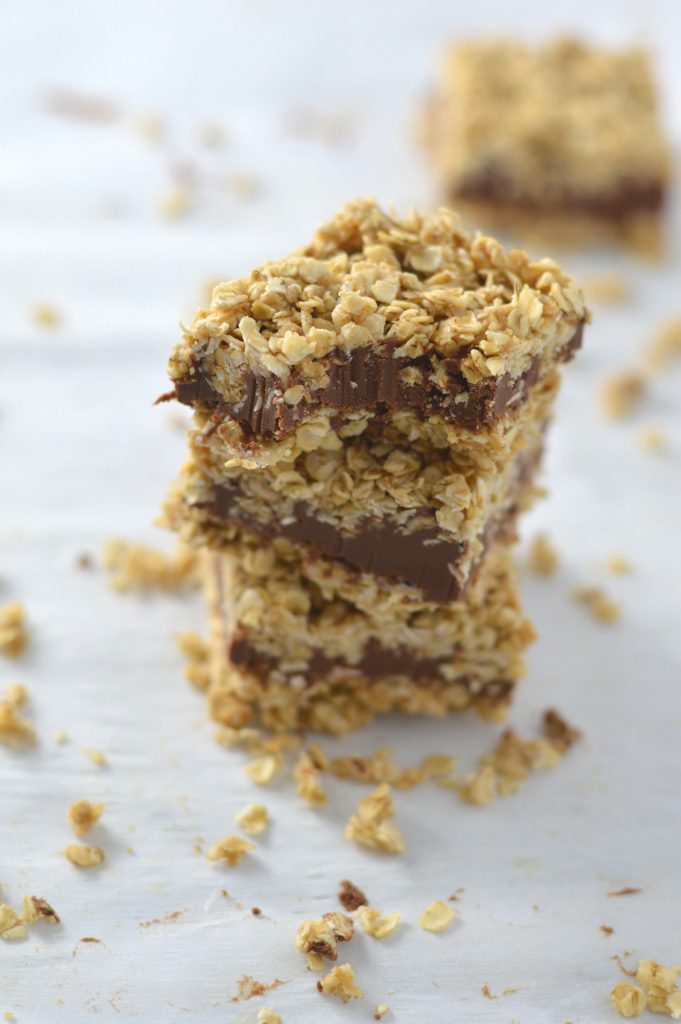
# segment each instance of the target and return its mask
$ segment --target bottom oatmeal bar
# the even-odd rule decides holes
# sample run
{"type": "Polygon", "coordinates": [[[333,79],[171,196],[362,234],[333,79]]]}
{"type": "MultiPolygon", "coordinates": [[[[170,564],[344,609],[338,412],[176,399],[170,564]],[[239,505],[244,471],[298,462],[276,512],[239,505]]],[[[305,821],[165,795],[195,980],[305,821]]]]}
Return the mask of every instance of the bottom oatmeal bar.
{"type": "Polygon", "coordinates": [[[534,633],[521,611],[512,561],[506,545],[490,549],[480,576],[461,601],[443,605],[422,600],[411,588],[387,585],[367,574],[354,573],[330,559],[307,557],[285,539],[266,545],[254,534],[244,531],[221,555],[204,553],[203,574],[211,621],[210,712],[216,720],[238,729],[257,719],[274,731],[309,727],[342,734],[369,721],[375,714],[397,708],[412,713],[442,715],[450,710],[474,707],[483,717],[503,719],[515,685],[524,670],[523,653],[534,633]]]}

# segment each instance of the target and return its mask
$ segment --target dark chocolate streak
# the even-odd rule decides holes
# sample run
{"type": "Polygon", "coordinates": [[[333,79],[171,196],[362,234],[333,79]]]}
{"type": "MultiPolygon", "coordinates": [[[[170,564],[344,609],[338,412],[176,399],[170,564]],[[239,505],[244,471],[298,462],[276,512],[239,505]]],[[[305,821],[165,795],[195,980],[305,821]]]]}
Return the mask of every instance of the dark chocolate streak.
{"type": "MultiPolygon", "coordinates": [[[[541,360],[536,356],[524,374],[514,380],[509,374],[498,378],[487,378],[473,385],[468,383],[461,369],[461,357],[442,359],[439,364],[448,376],[448,392],[444,393],[433,386],[406,384],[401,376],[402,369],[411,366],[431,372],[432,364],[428,355],[413,359],[394,358],[388,345],[379,350],[366,346],[347,354],[334,349],[324,364],[330,381],[327,386],[309,394],[294,407],[284,403],[281,382],[272,374],[257,375],[249,371],[243,374],[241,397],[233,402],[227,402],[213,387],[208,377],[198,367],[194,374],[176,382],[177,399],[184,404],[203,404],[238,421],[246,433],[255,437],[282,438],[319,407],[330,407],[341,413],[368,409],[379,415],[387,415],[394,410],[409,409],[423,416],[438,414],[448,421],[467,429],[478,430],[497,421],[512,402],[520,402],[539,377],[541,360]],[[457,397],[466,395],[467,401],[456,401],[457,397]]],[[[581,344],[583,328],[581,323],[575,333],[555,357],[556,362],[569,360],[581,344]]],[[[289,387],[296,383],[295,373],[289,381],[289,387]]]]}
{"type": "Polygon", "coordinates": [[[528,211],[586,213],[617,222],[639,211],[654,212],[660,209],[664,201],[665,191],[663,182],[651,180],[635,180],[624,177],[607,192],[591,193],[580,191],[569,184],[556,190],[547,189],[538,197],[530,195],[524,190],[522,185],[505,174],[501,168],[492,165],[481,168],[453,187],[452,192],[454,198],[486,202],[528,211]]]}
{"type": "MultiPolygon", "coordinates": [[[[384,648],[377,641],[371,640],[357,664],[350,664],[343,657],[331,658],[318,649],[312,653],[304,672],[290,673],[297,676],[303,675],[308,688],[323,680],[335,668],[347,669],[367,678],[375,679],[387,676],[405,676],[415,683],[425,686],[444,681],[440,673],[441,667],[451,662],[457,652],[451,652],[447,657],[440,659],[419,657],[405,648],[391,649],[384,648]]],[[[228,644],[228,657],[232,665],[251,672],[261,678],[278,665],[277,660],[256,650],[245,638],[234,637],[228,644]]],[[[481,686],[474,677],[464,676],[453,681],[458,685],[466,687],[471,693],[476,692],[496,702],[506,702],[510,699],[515,685],[512,681],[498,680],[481,686]]]]}
{"type": "MultiPolygon", "coordinates": [[[[458,564],[467,547],[462,542],[437,539],[438,529],[431,528],[405,533],[398,531],[393,524],[367,520],[352,534],[316,518],[313,510],[304,503],[295,503],[294,518],[282,521],[263,523],[244,513],[238,508],[238,489],[220,486],[215,488],[215,502],[209,511],[222,520],[226,520],[251,530],[268,540],[283,536],[296,543],[305,545],[314,555],[332,558],[342,562],[354,571],[369,572],[386,579],[419,587],[425,600],[444,604],[462,598],[468,584],[477,576],[481,559],[475,563],[463,585],[451,572],[449,566],[458,564]]],[[[482,539],[484,550],[495,540],[514,540],[516,508],[510,507],[488,524],[482,539]]]]}

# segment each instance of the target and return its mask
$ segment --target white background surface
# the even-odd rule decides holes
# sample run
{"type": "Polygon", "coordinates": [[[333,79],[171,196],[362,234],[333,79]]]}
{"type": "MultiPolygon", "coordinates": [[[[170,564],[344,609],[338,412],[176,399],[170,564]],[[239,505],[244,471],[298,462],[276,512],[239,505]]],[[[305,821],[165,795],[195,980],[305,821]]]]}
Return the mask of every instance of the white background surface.
{"type": "MultiPolygon", "coordinates": [[[[632,282],[632,300],[598,309],[583,353],[569,369],[546,467],[552,497],[534,512],[525,535],[546,527],[564,557],[556,579],[524,581],[526,605],[540,632],[511,722],[530,736],[545,706],[555,705],[586,732],[586,741],[552,773],[531,779],[518,795],[484,809],[468,808],[436,786],[397,795],[397,814],[408,844],[405,856],[389,859],[361,851],[342,839],[342,826],[363,789],[337,782],[328,807],[314,813],[301,806],[288,781],[260,793],[243,775],[240,755],[215,746],[200,697],[184,681],[172,634],[202,624],[199,599],[121,596],[110,591],[101,571],[78,571],[74,559],[114,535],[171,545],[149,525],[182,457],[182,435],[150,401],[165,388],[164,364],[180,318],[190,315],[205,278],[233,276],[308,239],[315,224],[353,194],[376,194],[383,202],[433,202],[429,178],[409,139],[410,122],[431,82],[443,38],[485,30],[542,36],[561,24],[609,41],[643,40],[655,47],[670,132],[681,138],[680,6],[674,3],[573,3],[557,14],[536,4],[366,3],[45,3],[4,0],[1,7],[0,291],[0,568],[3,600],[26,601],[34,640],[22,662],[0,664],[0,681],[26,682],[41,744],[23,753],[0,748],[0,880],[5,901],[18,906],[24,892],[46,897],[63,917],[59,929],[34,928],[27,941],[0,947],[0,1013],[10,1009],[22,1024],[90,1021],[255,1021],[259,1006],[274,1006],[287,1024],[369,1020],[378,1001],[390,1004],[395,1022],[599,1024],[614,1019],[607,994],[621,977],[612,954],[681,962],[680,881],[681,676],[679,515],[681,511],[681,366],[656,381],[641,414],[625,426],[602,422],[596,404],[597,384],[607,370],[632,361],[663,316],[679,312],[679,216],[671,262],[652,269],[620,257],[570,261],[577,274],[615,266],[632,282]],[[367,998],[348,1007],[318,996],[292,941],[299,921],[336,907],[337,882],[346,876],[362,886],[375,906],[404,913],[404,927],[382,944],[360,934],[345,951],[367,998]],[[193,852],[197,834],[209,843],[233,830],[233,813],[263,796],[274,822],[253,856],[231,873],[193,852]],[[64,815],[71,800],[84,795],[107,803],[103,824],[92,833],[109,858],[102,870],[78,871],[59,854],[71,837],[64,815]],[[121,118],[110,125],[83,124],[46,114],[41,101],[56,86],[107,97],[120,106],[121,118]],[[300,106],[353,119],[354,132],[344,146],[290,137],[283,123],[300,106]],[[189,160],[202,183],[196,213],[171,223],[157,213],[175,165],[189,160]],[[602,583],[624,608],[619,626],[598,625],[568,597],[572,586],[602,583]],[[417,928],[419,911],[463,885],[457,925],[440,937],[417,928]],[[242,974],[288,982],[263,1000],[230,1003],[242,974]],[[242,170],[259,176],[262,194],[246,202],[211,184],[242,170]],[[207,119],[224,125],[230,144],[213,154],[196,147],[197,127],[207,119]],[[670,442],[663,455],[640,452],[635,435],[647,423],[664,427],[670,442]],[[32,325],[29,311],[42,301],[58,307],[64,323],[51,332],[32,325]],[[167,122],[167,139],[154,144],[135,131],[135,121],[151,112],[167,122]],[[631,577],[608,577],[603,566],[611,551],[623,551],[636,565],[631,577]],[[109,767],[98,770],[84,755],[86,745],[104,750],[109,767]],[[616,899],[605,894],[624,885],[642,887],[642,894],[616,899]],[[143,923],[177,911],[176,920],[143,928],[143,923]],[[69,745],[53,744],[56,729],[70,733],[69,745]],[[485,983],[498,1000],[482,998],[485,983]]],[[[329,748],[365,752],[392,743],[404,765],[433,750],[456,753],[465,768],[492,745],[496,729],[467,717],[440,723],[392,718],[329,748]]]]}

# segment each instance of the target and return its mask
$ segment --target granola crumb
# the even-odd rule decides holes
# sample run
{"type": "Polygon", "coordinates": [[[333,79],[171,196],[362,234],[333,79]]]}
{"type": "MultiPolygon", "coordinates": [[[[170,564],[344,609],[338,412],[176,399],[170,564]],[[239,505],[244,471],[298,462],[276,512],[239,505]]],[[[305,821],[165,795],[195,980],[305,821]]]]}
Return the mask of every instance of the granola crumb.
{"type": "Polygon", "coordinates": [[[667,437],[663,430],[654,426],[644,427],[639,433],[637,439],[640,448],[646,451],[655,452],[660,452],[666,447],[667,441],[667,437]]]}
{"type": "Polygon", "coordinates": [[[614,932],[614,928],[610,926],[606,925],[601,925],[600,928],[601,932],[607,937],[611,936],[614,932]]]}
{"type": "Polygon", "coordinates": [[[192,588],[197,585],[197,555],[188,548],[178,547],[175,553],[170,555],[146,545],[133,543],[120,539],[110,539],[105,546],[103,562],[111,577],[110,581],[113,588],[120,591],[136,590],[144,592],[155,589],[171,592],[192,588]]]}
{"type": "Polygon", "coordinates": [[[67,814],[68,819],[76,836],[80,838],[88,832],[100,819],[105,809],[105,803],[91,803],[89,800],[81,798],[70,805],[67,814]]]}
{"type": "Polygon", "coordinates": [[[575,743],[580,741],[583,737],[581,730],[571,724],[555,709],[550,708],[544,712],[543,721],[543,734],[562,753],[570,749],[575,743]]]}
{"type": "Polygon", "coordinates": [[[19,602],[12,602],[0,608],[0,653],[13,658],[19,657],[26,648],[28,641],[28,633],[24,606],[19,602]]]}
{"type": "Polygon", "coordinates": [[[675,358],[681,358],[681,317],[672,318],[661,324],[647,348],[645,354],[646,365],[655,372],[662,372],[675,358]]]}
{"type": "Polygon", "coordinates": [[[258,757],[245,766],[245,772],[252,781],[259,785],[267,785],[282,768],[283,766],[281,755],[269,753],[258,757]]]}
{"type": "Polygon", "coordinates": [[[620,606],[608,598],[602,589],[594,586],[583,586],[572,589],[572,597],[577,601],[585,605],[593,618],[606,624],[613,624],[619,620],[621,616],[620,606]]]}
{"type": "Polygon", "coordinates": [[[419,918],[419,924],[422,929],[432,932],[438,933],[443,931],[449,926],[456,916],[455,910],[442,901],[437,900],[427,907],[421,914],[419,918]]]}
{"type": "Polygon", "coordinates": [[[176,639],[177,647],[184,656],[186,660],[184,672],[186,680],[200,690],[205,691],[210,683],[210,652],[208,644],[194,631],[188,631],[177,635],[176,639]]]}
{"type": "Polygon", "coordinates": [[[225,861],[229,867],[234,867],[239,864],[250,850],[255,849],[255,845],[235,834],[230,834],[219,841],[209,848],[206,854],[207,859],[213,861],[225,861]]]}
{"type": "Polygon", "coordinates": [[[601,409],[608,418],[619,420],[629,417],[641,403],[645,394],[645,378],[642,372],[638,370],[624,370],[613,374],[606,378],[601,386],[600,395],[601,409]]]}
{"type": "Polygon", "coordinates": [[[236,814],[235,819],[238,825],[249,835],[256,835],[261,833],[269,826],[269,818],[266,806],[260,803],[254,802],[247,804],[240,812],[236,814]]]}
{"type": "Polygon", "coordinates": [[[24,896],[23,903],[23,919],[25,923],[33,923],[39,921],[43,921],[47,923],[56,925],[60,923],[60,918],[56,912],[48,902],[41,898],[33,896],[24,896]]]}
{"type": "Polygon", "coordinates": [[[390,853],[402,853],[405,848],[403,837],[394,820],[394,807],[390,784],[382,783],[370,794],[358,802],[356,814],[352,815],[345,828],[345,836],[358,844],[390,853]]]}
{"type": "Polygon", "coordinates": [[[90,571],[94,566],[94,561],[92,555],[87,552],[80,552],[76,559],[76,564],[79,569],[90,571]]]}
{"type": "Polygon", "coordinates": [[[638,1015],[645,1009],[647,1001],[646,996],[641,988],[628,982],[619,982],[613,989],[611,993],[611,1000],[614,1007],[623,1017],[631,1018],[638,1015]]]}
{"type": "Polygon", "coordinates": [[[22,745],[33,745],[36,741],[35,729],[32,721],[21,716],[18,711],[17,698],[21,696],[20,705],[26,701],[26,692],[24,687],[15,690],[14,686],[19,684],[10,684],[0,701],[0,742],[11,748],[17,748],[22,745]]]}
{"type": "Polygon", "coordinates": [[[379,1021],[383,1019],[390,1011],[390,1007],[386,1003],[378,1004],[374,1012],[373,1019],[379,1021]]]}
{"type": "Polygon", "coordinates": [[[39,327],[50,328],[56,327],[61,323],[62,317],[59,311],[54,307],[46,303],[39,303],[34,306],[31,312],[31,316],[34,324],[39,327]]]}
{"type": "Polygon", "coordinates": [[[498,996],[491,993],[488,983],[482,986],[481,992],[486,999],[494,1000],[498,999],[498,996]]]}
{"type": "Polygon", "coordinates": [[[610,897],[616,897],[637,894],[641,892],[641,888],[637,887],[633,887],[627,886],[615,891],[611,891],[606,894],[610,897]]]}
{"type": "Polygon", "coordinates": [[[74,843],[67,846],[64,851],[65,856],[70,862],[79,867],[85,868],[89,868],[101,865],[105,859],[105,852],[98,846],[74,843]]]}
{"type": "Polygon", "coordinates": [[[136,120],[134,126],[136,133],[150,141],[155,142],[161,140],[166,134],[167,128],[165,123],[158,115],[152,114],[145,114],[136,120]]]}
{"type": "Polygon", "coordinates": [[[636,978],[646,992],[648,1009],[655,1013],[665,1014],[675,1019],[681,1019],[681,990],[677,986],[677,978],[681,969],[681,964],[666,966],[656,961],[649,959],[641,959],[636,972],[636,978]]]}
{"type": "Polygon", "coordinates": [[[322,994],[339,998],[345,1004],[351,999],[359,999],[364,997],[364,991],[356,984],[354,971],[349,964],[343,964],[335,967],[317,982],[317,989],[322,994]]]}
{"type": "Polygon", "coordinates": [[[617,575],[624,575],[630,573],[632,570],[632,564],[626,557],[618,553],[614,553],[609,556],[607,563],[607,567],[610,572],[617,575]]]}
{"type": "Polygon", "coordinates": [[[594,303],[613,304],[625,301],[631,297],[631,288],[628,280],[618,274],[602,274],[591,277],[582,283],[588,300],[594,303]]]}
{"type": "Polygon", "coordinates": [[[251,909],[251,914],[256,917],[262,916],[262,911],[260,907],[254,906],[251,909]]]}
{"type": "Polygon", "coordinates": [[[170,220],[180,219],[188,215],[192,209],[191,193],[186,186],[178,184],[166,190],[161,197],[159,204],[159,211],[164,218],[170,220]]]}
{"type": "Polygon", "coordinates": [[[272,1009],[263,1007],[259,1010],[257,1020],[258,1024],[282,1024],[282,1019],[280,1015],[272,1009]]]}
{"type": "Polygon", "coordinates": [[[354,934],[354,921],[346,915],[339,912],[330,912],[317,919],[309,919],[303,922],[299,927],[296,934],[295,943],[296,949],[308,957],[312,956],[321,957],[334,962],[338,955],[338,943],[350,941],[354,934]]]}
{"type": "Polygon", "coordinates": [[[559,563],[558,553],[545,535],[538,535],[534,540],[530,546],[528,562],[531,571],[538,575],[547,576],[553,575],[557,570],[559,563]]]}
{"type": "Polygon", "coordinates": [[[105,767],[107,764],[107,760],[103,752],[95,748],[89,747],[85,749],[85,754],[92,763],[99,767],[105,767]]]}
{"type": "Polygon", "coordinates": [[[69,741],[69,734],[64,730],[63,729],[55,731],[53,738],[54,742],[58,745],[63,745],[69,741]]]}
{"type": "Polygon", "coordinates": [[[356,917],[366,934],[378,939],[382,939],[392,934],[396,929],[401,918],[400,912],[396,911],[388,914],[384,914],[377,909],[366,906],[361,906],[356,913],[356,917]]]}
{"type": "Polygon", "coordinates": [[[228,190],[232,192],[238,199],[249,199],[258,195],[262,189],[261,183],[255,175],[249,172],[238,172],[229,176],[226,180],[225,184],[228,190]]]}
{"type": "Polygon", "coordinates": [[[0,902],[0,939],[7,941],[20,941],[26,937],[26,928],[22,918],[15,910],[8,905],[0,902]]]}
{"type": "Polygon", "coordinates": [[[3,694],[3,701],[12,707],[17,708],[21,707],[28,701],[28,690],[23,684],[13,683],[9,683],[4,687],[3,694]]]}
{"type": "Polygon", "coordinates": [[[301,751],[298,756],[293,769],[293,776],[297,785],[297,793],[306,803],[311,808],[322,806],[328,802],[328,795],[321,782],[321,772],[311,754],[307,751],[301,751]]]}
{"type": "Polygon", "coordinates": [[[352,912],[363,906],[368,906],[369,902],[363,890],[347,879],[343,879],[340,883],[338,898],[340,903],[347,912],[352,912]]]}
{"type": "Polygon", "coordinates": [[[16,1018],[13,1012],[9,1011],[5,1011],[3,1015],[3,1019],[6,1021],[11,1022],[16,1020],[16,1018]]]}
{"type": "Polygon", "coordinates": [[[464,802],[477,806],[485,806],[492,802],[496,795],[497,773],[493,765],[488,764],[480,766],[476,771],[468,774],[458,786],[459,795],[464,802]]]}

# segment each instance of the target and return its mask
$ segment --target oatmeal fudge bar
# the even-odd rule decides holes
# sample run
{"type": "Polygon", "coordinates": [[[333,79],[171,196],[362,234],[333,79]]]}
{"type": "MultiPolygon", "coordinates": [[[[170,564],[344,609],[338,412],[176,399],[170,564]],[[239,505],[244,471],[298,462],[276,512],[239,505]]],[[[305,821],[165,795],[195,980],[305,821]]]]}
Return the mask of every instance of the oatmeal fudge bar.
{"type": "Polygon", "coordinates": [[[504,40],[483,40],[455,46],[446,54],[438,86],[425,116],[425,140],[435,171],[450,202],[480,223],[546,239],[553,245],[622,240],[654,250],[658,246],[660,214],[670,174],[670,158],[661,128],[649,58],[644,50],[606,51],[589,47],[573,39],[560,39],[538,48],[504,40]]]}
{"type": "Polygon", "coordinates": [[[385,213],[371,200],[351,202],[317,232],[309,245],[282,259],[262,264],[247,277],[216,286],[209,309],[199,310],[170,359],[169,370],[178,400],[224,418],[231,448],[247,466],[260,466],[334,443],[339,426],[349,433],[355,423],[399,415],[415,432],[427,425],[446,433],[453,444],[459,431],[476,432],[481,445],[494,439],[499,420],[515,415],[541,380],[579,347],[585,315],[581,294],[571,279],[551,260],[532,261],[522,250],[505,250],[496,240],[467,233],[456,214],[446,209],[425,217],[415,212],[400,220],[385,213]]]}
{"type": "Polygon", "coordinates": [[[257,471],[225,463],[226,446],[212,417],[197,416],[197,426],[190,434],[190,460],[166,504],[166,519],[188,545],[218,549],[229,544],[242,526],[269,540],[282,535],[320,555],[339,559],[351,568],[417,587],[428,600],[445,601],[458,599],[477,572],[487,548],[496,541],[515,539],[516,515],[530,505],[537,491],[534,482],[542,455],[544,427],[559,384],[555,371],[546,378],[526,407],[532,415],[513,418],[507,429],[506,447],[495,455],[475,443],[437,446],[428,437],[410,439],[389,421],[370,421],[361,435],[341,440],[335,449],[322,448],[299,454],[295,460],[268,465],[257,471]]]}
{"type": "Polygon", "coordinates": [[[535,634],[520,610],[510,552],[500,545],[489,551],[481,576],[462,601],[441,605],[415,598],[404,588],[386,585],[369,574],[352,573],[335,560],[306,557],[285,539],[264,546],[259,536],[244,531],[222,554],[204,553],[203,566],[211,620],[211,682],[208,698],[212,716],[236,729],[258,719],[271,729],[317,728],[342,733],[367,722],[374,714],[398,707],[408,712],[441,715],[452,709],[475,708],[482,716],[502,720],[515,684],[524,671],[523,652],[535,634]]]}

